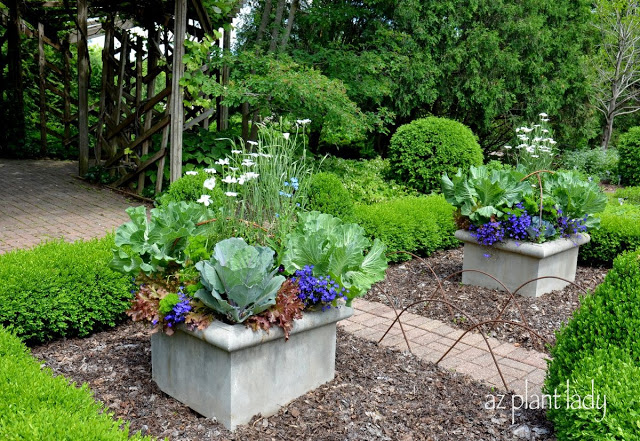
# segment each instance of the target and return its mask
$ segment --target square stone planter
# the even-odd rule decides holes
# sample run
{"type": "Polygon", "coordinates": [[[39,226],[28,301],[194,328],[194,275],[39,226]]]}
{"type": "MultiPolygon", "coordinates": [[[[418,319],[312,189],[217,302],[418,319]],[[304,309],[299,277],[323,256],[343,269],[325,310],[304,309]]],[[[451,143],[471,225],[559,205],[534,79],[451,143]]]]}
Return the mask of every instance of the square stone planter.
{"type": "Polygon", "coordinates": [[[161,390],[180,401],[204,416],[216,419],[230,430],[247,423],[256,415],[268,416],[276,413],[281,406],[333,379],[335,372],[336,322],[352,315],[354,309],[343,306],[325,311],[303,312],[303,318],[295,321],[289,340],[285,342],[282,329],[274,327],[268,333],[262,330],[254,331],[242,325],[229,325],[216,321],[203,331],[189,331],[183,326],[170,336],[158,332],[152,336],[152,375],[161,390]]]}
{"type": "MultiPolygon", "coordinates": [[[[560,277],[573,282],[575,278],[579,246],[590,242],[590,237],[586,234],[580,234],[568,239],[562,238],[540,244],[527,242],[518,242],[510,240],[490,246],[480,245],[474,237],[467,230],[458,230],[455,234],[456,238],[464,242],[464,251],[463,270],[480,270],[492,275],[504,283],[509,290],[514,291],[522,284],[537,277],[550,276],[560,277]]],[[[531,297],[537,297],[555,290],[562,289],[570,283],[558,279],[551,278],[534,281],[528,284],[518,291],[518,294],[531,297]]],[[[503,290],[500,284],[486,275],[476,272],[469,271],[462,274],[462,284],[471,285],[503,290]]]]}

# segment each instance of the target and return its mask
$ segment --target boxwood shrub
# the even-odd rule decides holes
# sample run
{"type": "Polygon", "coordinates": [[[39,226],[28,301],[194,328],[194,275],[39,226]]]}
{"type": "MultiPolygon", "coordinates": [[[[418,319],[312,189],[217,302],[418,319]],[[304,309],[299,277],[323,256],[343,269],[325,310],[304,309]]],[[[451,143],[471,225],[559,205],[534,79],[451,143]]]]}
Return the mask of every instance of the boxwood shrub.
{"type": "Polygon", "coordinates": [[[613,196],[614,201],[620,199],[625,203],[640,205],[640,187],[636,186],[637,187],[630,187],[620,188],[616,190],[613,196]]]}
{"type": "Polygon", "coordinates": [[[549,408],[548,417],[553,423],[558,441],[581,440],[616,440],[625,441],[640,440],[640,367],[636,365],[627,351],[614,347],[606,349],[597,349],[591,354],[586,354],[574,368],[568,378],[568,389],[566,382],[558,386],[556,401],[549,408]]]}
{"type": "Polygon", "coordinates": [[[633,185],[640,185],[640,126],[631,128],[627,133],[620,136],[618,147],[619,158],[618,165],[618,171],[622,184],[633,185]]]}
{"type": "Polygon", "coordinates": [[[178,202],[182,201],[189,202],[196,202],[202,195],[207,194],[211,196],[213,207],[222,205],[224,196],[222,188],[219,182],[220,178],[219,175],[211,175],[203,170],[199,170],[196,175],[184,175],[171,184],[166,192],[158,197],[157,202],[159,206],[165,206],[172,202],[178,202]],[[217,176],[218,185],[213,190],[209,190],[203,187],[204,181],[213,176],[217,176]]]}
{"type": "Polygon", "coordinates": [[[599,214],[601,220],[600,229],[589,231],[591,242],[580,247],[579,258],[582,263],[590,265],[600,265],[611,266],[615,257],[625,251],[634,250],[640,246],[640,206],[624,202],[621,206],[617,199],[609,202],[603,213],[599,214]]]}
{"type": "Polygon", "coordinates": [[[440,195],[432,195],[419,197],[409,196],[379,203],[374,205],[364,205],[356,204],[354,212],[355,222],[361,225],[372,238],[378,238],[387,245],[390,261],[396,262],[410,259],[409,255],[403,253],[399,254],[390,254],[396,251],[407,251],[422,256],[427,256],[437,250],[458,246],[459,242],[453,235],[456,229],[453,219],[453,207],[440,195]]]}
{"type": "Polygon", "coordinates": [[[306,207],[309,211],[318,211],[332,215],[345,221],[349,221],[353,218],[354,203],[350,194],[346,189],[338,176],[332,173],[324,172],[313,174],[309,187],[308,194],[308,199],[306,207]]]}
{"type": "Polygon", "coordinates": [[[451,175],[456,173],[458,168],[467,169],[472,165],[477,167],[483,163],[483,154],[474,134],[468,127],[456,121],[443,118],[429,117],[416,120],[399,128],[391,139],[389,149],[390,170],[391,176],[399,182],[404,183],[417,190],[424,193],[440,190],[440,178],[445,172],[451,175]]]}
{"type": "Polygon", "coordinates": [[[83,336],[100,329],[113,326],[122,318],[124,311],[128,308],[133,286],[131,278],[109,269],[108,265],[112,257],[113,235],[104,238],[72,243],[57,241],[46,243],[29,250],[16,250],[0,256],[0,324],[9,328],[29,343],[41,342],[58,337],[83,336]]]}
{"type": "Polygon", "coordinates": [[[103,441],[134,440],[153,440],[149,437],[143,437],[138,434],[129,437],[127,424],[121,429],[122,421],[114,420],[104,407],[96,402],[87,386],[76,387],[61,376],[54,377],[49,368],[41,369],[40,363],[29,354],[28,350],[20,340],[5,329],[0,326],[0,405],[0,438],[4,440],[40,440],[65,441],[88,440],[103,441]]]}
{"type": "Polygon", "coordinates": [[[557,334],[556,345],[550,350],[553,361],[549,364],[545,386],[549,392],[562,385],[584,358],[598,349],[608,350],[618,348],[628,351],[634,362],[637,366],[640,359],[640,250],[619,255],[614,261],[613,267],[608,273],[603,283],[591,294],[583,298],[580,306],[571,319],[557,334]]]}

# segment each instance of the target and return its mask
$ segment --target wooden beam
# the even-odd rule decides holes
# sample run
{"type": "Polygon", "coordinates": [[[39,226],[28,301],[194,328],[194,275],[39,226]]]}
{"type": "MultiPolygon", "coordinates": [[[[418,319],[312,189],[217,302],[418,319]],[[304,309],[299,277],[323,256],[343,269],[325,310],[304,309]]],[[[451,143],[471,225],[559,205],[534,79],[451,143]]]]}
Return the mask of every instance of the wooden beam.
{"type": "Polygon", "coordinates": [[[79,170],[79,175],[84,176],[88,170],[89,148],[89,141],[88,100],[89,78],[89,64],[87,42],[86,38],[87,32],[87,15],[88,13],[87,0],[77,0],[78,9],[77,18],[77,25],[80,38],[78,42],[78,122],[79,170]]]}
{"type": "Polygon", "coordinates": [[[145,171],[147,168],[166,155],[166,149],[161,149],[148,159],[144,162],[140,163],[136,169],[122,177],[112,184],[113,187],[117,187],[134,178],[139,174],[145,171]]]}
{"type": "Polygon", "coordinates": [[[184,112],[183,97],[184,93],[183,88],[179,83],[184,73],[183,57],[184,53],[184,42],[186,34],[187,10],[187,0],[175,0],[174,43],[172,74],[171,119],[170,136],[170,181],[174,182],[182,176],[182,129],[184,117],[184,112]]]}
{"type": "Polygon", "coordinates": [[[46,155],[47,149],[47,142],[46,97],[46,92],[45,85],[46,81],[45,72],[45,68],[46,62],[45,57],[43,36],[44,36],[44,23],[38,23],[38,56],[39,78],[39,95],[40,117],[40,132],[41,142],[40,153],[42,156],[46,155]]]}
{"type": "Polygon", "coordinates": [[[18,0],[10,0],[9,3],[10,12],[7,32],[8,48],[8,55],[7,59],[8,69],[8,85],[7,90],[9,93],[9,106],[11,118],[9,123],[12,130],[10,130],[10,136],[18,140],[23,140],[25,136],[24,95],[22,69],[20,32],[21,26],[21,21],[18,0]]]}
{"type": "Polygon", "coordinates": [[[112,131],[108,133],[107,140],[109,140],[115,136],[121,131],[133,122],[137,118],[137,114],[143,114],[153,109],[153,107],[171,94],[171,87],[167,87],[162,91],[152,98],[144,103],[140,109],[130,115],[117,126],[112,131]]]}
{"type": "Polygon", "coordinates": [[[183,130],[187,130],[192,127],[207,119],[212,115],[215,113],[216,109],[215,108],[211,108],[207,110],[206,110],[196,117],[187,122],[183,125],[183,130]]]}

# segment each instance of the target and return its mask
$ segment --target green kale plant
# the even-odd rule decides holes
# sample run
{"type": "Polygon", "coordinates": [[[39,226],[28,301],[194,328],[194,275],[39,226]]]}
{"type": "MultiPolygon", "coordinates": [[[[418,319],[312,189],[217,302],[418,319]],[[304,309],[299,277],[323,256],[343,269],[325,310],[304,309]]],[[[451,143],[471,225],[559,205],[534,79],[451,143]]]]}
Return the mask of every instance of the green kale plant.
{"type": "Polygon", "coordinates": [[[340,219],[327,214],[314,211],[301,214],[296,229],[287,236],[283,260],[286,273],[292,274],[308,265],[313,267],[313,276],[329,276],[347,290],[347,306],[350,306],[353,299],[366,294],[373,284],[384,279],[387,262],[385,255],[386,247],[378,238],[371,243],[362,227],[352,223],[345,224],[340,219]]]}

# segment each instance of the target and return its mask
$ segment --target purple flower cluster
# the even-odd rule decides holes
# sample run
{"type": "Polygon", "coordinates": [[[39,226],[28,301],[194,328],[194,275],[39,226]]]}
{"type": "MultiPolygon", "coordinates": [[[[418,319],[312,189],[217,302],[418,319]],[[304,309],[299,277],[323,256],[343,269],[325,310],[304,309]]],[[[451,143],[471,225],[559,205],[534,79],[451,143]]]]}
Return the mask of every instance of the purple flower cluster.
{"type": "Polygon", "coordinates": [[[299,298],[308,306],[322,305],[323,310],[331,308],[331,303],[340,298],[346,300],[346,293],[349,293],[329,276],[314,277],[312,273],[313,269],[313,265],[307,265],[301,270],[296,271],[292,280],[297,283],[300,290],[299,298]]]}
{"type": "MultiPolygon", "coordinates": [[[[567,238],[574,235],[587,231],[586,221],[588,216],[586,214],[583,218],[579,219],[570,219],[565,216],[558,217],[557,221],[558,225],[558,229],[561,233],[561,237],[567,238]]],[[[558,210],[560,215],[562,212],[558,210]]]]}
{"type": "Polygon", "coordinates": [[[469,230],[471,234],[478,242],[480,244],[487,246],[491,246],[498,242],[504,240],[504,234],[505,232],[500,221],[493,221],[493,222],[489,222],[479,226],[472,225],[469,230]]]}
{"type": "Polygon", "coordinates": [[[524,210],[521,203],[516,205],[517,208],[523,209],[522,213],[518,215],[510,212],[506,222],[506,228],[508,237],[517,240],[526,240],[530,237],[528,231],[532,225],[532,219],[526,210],[524,210]]]}
{"type": "Polygon", "coordinates": [[[192,308],[190,304],[190,300],[183,291],[183,287],[181,286],[178,292],[179,301],[175,304],[170,312],[163,317],[168,327],[172,327],[176,325],[185,321],[186,315],[190,312],[192,308]]]}

